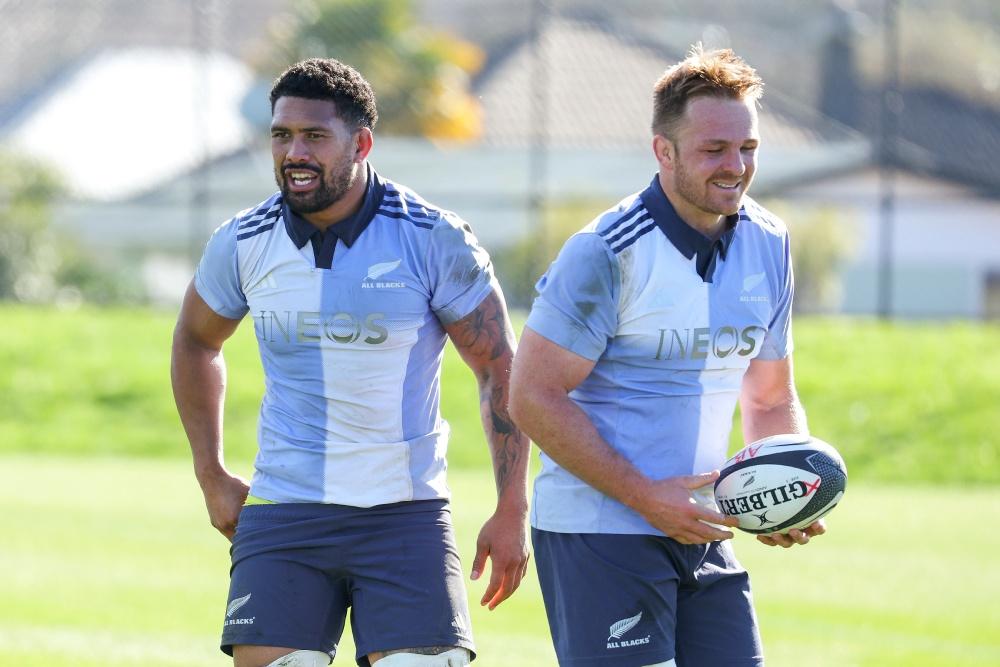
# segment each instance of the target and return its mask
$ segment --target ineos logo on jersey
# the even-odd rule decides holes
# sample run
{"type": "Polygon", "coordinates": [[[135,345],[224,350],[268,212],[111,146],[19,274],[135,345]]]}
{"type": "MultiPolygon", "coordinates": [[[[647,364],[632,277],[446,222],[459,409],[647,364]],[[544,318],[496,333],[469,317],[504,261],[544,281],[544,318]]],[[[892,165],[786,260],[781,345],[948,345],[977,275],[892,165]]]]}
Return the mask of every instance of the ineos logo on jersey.
{"type": "Polygon", "coordinates": [[[760,342],[757,336],[766,332],[763,327],[754,325],[746,327],[741,330],[729,325],[713,329],[707,327],[688,329],[659,329],[659,341],[654,359],[659,360],[690,359],[706,359],[710,356],[721,359],[734,354],[744,357],[752,355],[760,342]]]}
{"type": "Polygon", "coordinates": [[[284,311],[262,311],[254,317],[258,335],[261,341],[306,344],[315,344],[327,339],[342,344],[354,343],[360,340],[369,345],[383,344],[388,339],[389,333],[388,328],[380,323],[385,317],[385,313],[373,313],[363,316],[345,312],[333,313],[322,313],[314,311],[284,311]]]}

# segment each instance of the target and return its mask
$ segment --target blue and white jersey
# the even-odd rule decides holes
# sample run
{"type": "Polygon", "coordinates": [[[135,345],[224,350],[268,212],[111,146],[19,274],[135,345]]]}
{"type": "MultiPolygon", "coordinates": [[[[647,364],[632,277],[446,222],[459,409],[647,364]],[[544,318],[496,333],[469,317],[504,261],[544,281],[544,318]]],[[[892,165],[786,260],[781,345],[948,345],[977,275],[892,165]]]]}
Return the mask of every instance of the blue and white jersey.
{"type": "MultiPolygon", "coordinates": [[[[725,462],[734,411],[745,373],[752,359],[782,359],[792,352],[790,313],[793,283],[787,232],[782,222],[747,197],[738,214],[727,219],[727,231],[714,243],[678,218],[655,176],[648,189],[627,198],[569,239],[537,286],[538,294],[525,326],[560,346],[597,363],[590,374],[570,395],[611,446],[652,479],[707,472],[725,462]]],[[[552,532],[662,534],[631,509],[587,485],[542,453],[542,470],[535,482],[531,525],[552,532]]],[[[710,487],[698,500],[712,505],[710,487]]]]}
{"type": "Polygon", "coordinates": [[[258,425],[258,450],[250,494],[274,502],[320,502],[365,507],[394,502],[449,497],[445,476],[448,426],[439,413],[439,381],[446,335],[443,327],[471,313],[496,285],[488,255],[479,245],[469,226],[452,213],[435,208],[404,187],[384,180],[369,168],[368,189],[360,212],[322,233],[324,252],[310,244],[309,233],[319,231],[288,210],[277,193],[256,207],[242,213],[219,227],[210,239],[194,280],[199,295],[219,315],[233,319],[252,316],[266,383],[258,425]]]}

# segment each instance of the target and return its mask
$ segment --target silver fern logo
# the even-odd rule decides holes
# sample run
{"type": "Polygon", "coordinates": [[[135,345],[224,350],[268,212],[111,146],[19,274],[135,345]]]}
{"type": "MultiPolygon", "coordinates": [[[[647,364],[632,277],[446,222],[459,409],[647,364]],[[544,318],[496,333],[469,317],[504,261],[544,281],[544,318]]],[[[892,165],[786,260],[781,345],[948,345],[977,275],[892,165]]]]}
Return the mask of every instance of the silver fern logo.
{"type": "Polygon", "coordinates": [[[229,604],[226,611],[226,617],[228,618],[232,617],[235,613],[249,602],[252,594],[249,594],[232,600],[229,604]]]}
{"type": "Polygon", "coordinates": [[[765,276],[764,271],[759,273],[745,277],[743,281],[743,292],[750,292],[764,280],[765,276]]]}
{"type": "Polygon", "coordinates": [[[642,617],[642,610],[637,615],[620,620],[611,625],[609,629],[610,633],[607,641],[614,639],[619,639],[627,632],[636,626],[640,621],[642,617]]]}
{"type": "Polygon", "coordinates": [[[770,299],[765,295],[752,295],[748,294],[760,285],[765,280],[766,276],[765,272],[761,272],[756,274],[751,275],[744,278],[742,288],[742,293],[739,300],[746,303],[767,303],[770,299]]]}
{"type": "Polygon", "coordinates": [[[381,278],[399,267],[401,263],[401,258],[397,260],[373,264],[368,269],[366,276],[361,282],[362,289],[395,289],[407,287],[405,283],[399,280],[386,280],[381,278]]]}
{"type": "Polygon", "coordinates": [[[396,269],[401,263],[401,259],[393,261],[375,264],[369,267],[368,272],[366,276],[366,280],[374,280],[396,269]]]}

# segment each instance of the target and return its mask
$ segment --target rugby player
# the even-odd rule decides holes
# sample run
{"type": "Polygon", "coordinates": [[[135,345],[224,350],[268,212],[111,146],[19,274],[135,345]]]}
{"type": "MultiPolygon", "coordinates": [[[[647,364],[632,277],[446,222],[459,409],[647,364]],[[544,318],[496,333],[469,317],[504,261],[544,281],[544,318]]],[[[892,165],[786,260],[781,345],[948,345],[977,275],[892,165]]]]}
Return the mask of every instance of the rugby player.
{"type": "MultiPolygon", "coordinates": [[[[793,382],[791,319],[793,283],[787,231],[781,221],[745,195],[753,180],[759,143],[757,104],[763,84],[752,68],[728,50],[706,52],[696,46],[687,59],[669,69],[655,85],[652,147],[659,169],[647,188],[626,198],[569,239],[541,281],[513,366],[511,416],[542,450],[543,468],[535,482],[531,522],[536,562],[556,652],[563,667],[637,666],[730,667],[761,665],[762,654],[748,578],[728,544],[736,520],[717,511],[711,487],[725,458],[735,405],[740,400],[746,442],[779,433],[805,433],[808,425],[793,382]]],[[[763,543],[788,547],[825,531],[820,521],[801,531],[760,537],[763,543]]]]}
{"type": "Polygon", "coordinates": [[[481,416],[492,457],[498,496],[496,510],[480,531],[471,579],[479,579],[489,558],[492,570],[481,603],[493,609],[516,590],[528,566],[527,477],[529,442],[513,425],[507,412],[508,378],[515,342],[502,294],[487,255],[464,221],[376,172],[369,162],[377,113],[372,87],[357,71],[333,59],[311,59],[293,65],[276,80],[271,91],[271,147],[279,192],[221,225],[211,237],[181,307],[173,341],[172,380],[177,406],[192,449],[195,469],[213,526],[233,541],[230,589],[221,645],[239,667],[312,667],[331,663],[350,607],[358,664],[385,667],[461,667],[475,658],[462,572],[452,530],[445,473],[448,426],[439,413],[439,382],[444,343],[449,337],[479,382],[481,416]],[[253,477],[249,484],[226,468],[223,453],[223,405],[227,377],[221,348],[248,314],[252,320],[265,376],[253,477]]]}

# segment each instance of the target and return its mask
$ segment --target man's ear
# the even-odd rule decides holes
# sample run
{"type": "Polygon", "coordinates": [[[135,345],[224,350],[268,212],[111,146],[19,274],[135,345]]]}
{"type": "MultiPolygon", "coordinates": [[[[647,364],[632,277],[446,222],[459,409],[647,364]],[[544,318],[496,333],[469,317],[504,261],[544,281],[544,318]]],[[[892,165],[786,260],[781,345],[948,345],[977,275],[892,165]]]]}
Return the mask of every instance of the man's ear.
{"type": "Polygon", "coordinates": [[[652,146],[655,157],[662,169],[672,170],[676,155],[676,146],[662,134],[654,134],[652,142],[652,146]]]}
{"type": "Polygon", "coordinates": [[[363,162],[367,157],[373,146],[373,135],[371,130],[366,127],[361,127],[357,134],[354,161],[358,163],[363,162]]]}

